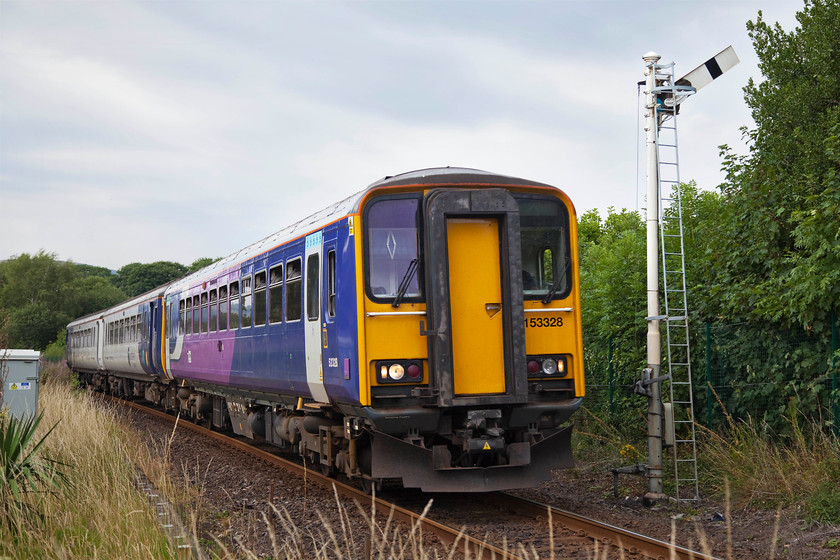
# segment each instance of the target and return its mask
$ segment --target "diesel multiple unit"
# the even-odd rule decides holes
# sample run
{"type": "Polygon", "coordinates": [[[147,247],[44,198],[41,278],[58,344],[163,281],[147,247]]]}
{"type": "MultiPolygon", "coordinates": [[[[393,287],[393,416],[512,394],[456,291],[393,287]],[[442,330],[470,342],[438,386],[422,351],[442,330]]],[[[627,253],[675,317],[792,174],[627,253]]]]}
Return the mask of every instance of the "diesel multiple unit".
{"type": "Polygon", "coordinates": [[[441,168],[388,177],[362,191],[193,274],[111,308],[73,321],[67,328],[67,360],[84,385],[119,396],[145,399],[190,419],[293,450],[325,472],[358,479],[368,489],[389,478],[426,491],[486,491],[532,486],[550,477],[551,469],[571,466],[570,427],[564,425],[579,406],[584,392],[576,222],[573,205],[564,193],[545,184],[468,169],[441,168]]]}

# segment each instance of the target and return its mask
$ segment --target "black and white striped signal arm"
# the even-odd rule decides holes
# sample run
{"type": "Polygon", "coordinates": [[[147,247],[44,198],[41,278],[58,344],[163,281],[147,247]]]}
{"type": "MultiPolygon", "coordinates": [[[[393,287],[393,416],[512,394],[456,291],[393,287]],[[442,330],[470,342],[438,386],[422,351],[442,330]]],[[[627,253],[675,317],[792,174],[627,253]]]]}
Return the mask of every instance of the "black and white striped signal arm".
{"type": "Polygon", "coordinates": [[[693,87],[696,91],[707,85],[740,62],[732,46],[730,46],[725,49],[676,81],[676,85],[693,87]]]}

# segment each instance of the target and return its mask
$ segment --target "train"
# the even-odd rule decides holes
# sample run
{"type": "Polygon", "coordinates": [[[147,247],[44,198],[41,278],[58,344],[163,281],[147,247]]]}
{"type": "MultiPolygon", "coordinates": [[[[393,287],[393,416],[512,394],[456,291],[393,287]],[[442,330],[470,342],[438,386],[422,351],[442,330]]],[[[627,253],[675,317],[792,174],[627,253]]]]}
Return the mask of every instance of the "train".
{"type": "Polygon", "coordinates": [[[576,214],[570,198],[559,189],[543,183],[473,169],[445,167],[421,170],[387,177],[338,202],[196,272],[120,304],[73,321],[67,326],[66,359],[82,386],[120,397],[147,401],[192,421],[294,452],[328,476],[346,475],[371,493],[391,481],[426,492],[482,492],[531,487],[551,478],[553,469],[573,467],[570,420],[585,395],[583,363],[576,214]]]}

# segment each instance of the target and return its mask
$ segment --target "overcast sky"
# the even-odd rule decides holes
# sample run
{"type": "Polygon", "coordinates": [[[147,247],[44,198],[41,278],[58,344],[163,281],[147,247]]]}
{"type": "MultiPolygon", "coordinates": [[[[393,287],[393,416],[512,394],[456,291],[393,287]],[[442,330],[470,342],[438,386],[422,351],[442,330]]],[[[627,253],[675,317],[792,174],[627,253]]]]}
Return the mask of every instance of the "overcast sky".
{"type": "Polygon", "coordinates": [[[472,167],[550,183],[568,192],[580,214],[591,208],[644,209],[644,168],[637,166],[637,150],[643,150],[637,82],[644,78],[643,53],[656,50],[681,76],[731,43],[742,63],[685,102],[679,119],[681,176],[711,190],[722,181],[718,145],[726,143],[744,152],[739,127],[752,124],[741,90],[750,77],[760,78],[745,23],[762,10],[766,20],[794,30],[800,0],[592,1],[164,1],[0,0],[0,259],[42,249],[65,259],[117,269],[128,263],[167,260],[188,264],[197,258],[225,256],[387,175],[433,166],[472,167]]]}

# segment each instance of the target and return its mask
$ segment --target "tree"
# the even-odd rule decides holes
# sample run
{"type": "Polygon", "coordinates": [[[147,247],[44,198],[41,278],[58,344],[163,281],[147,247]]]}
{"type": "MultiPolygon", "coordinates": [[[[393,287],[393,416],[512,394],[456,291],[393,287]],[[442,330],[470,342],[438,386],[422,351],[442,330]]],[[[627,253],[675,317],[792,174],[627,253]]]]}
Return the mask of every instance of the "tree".
{"type": "MultiPolygon", "coordinates": [[[[623,210],[617,214],[611,207],[606,219],[602,220],[597,210],[590,210],[579,218],[579,230],[581,299],[583,322],[585,367],[589,385],[606,385],[609,365],[608,346],[613,348],[612,364],[617,386],[629,387],[645,365],[646,324],[644,320],[646,312],[646,233],[645,226],[638,213],[623,210]]],[[[628,390],[617,391],[612,411],[623,418],[635,417],[636,411],[646,403],[628,390]]],[[[595,397],[595,408],[607,406],[607,399],[595,397]]]]}
{"type": "Polygon", "coordinates": [[[58,333],[73,319],[118,303],[126,298],[125,294],[100,275],[85,275],[86,269],[79,270],[72,262],[58,261],[54,255],[42,251],[34,255],[24,254],[0,263],[0,308],[5,308],[8,321],[9,347],[21,347],[42,350],[50,343],[58,340],[58,333]]]}
{"type": "Polygon", "coordinates": [[[723,152],[727,181],[721,186],[728,213],[725,225],[733,250],[723,262],[725,286],[721,286],[721,311],[728,316],[794,324],[825,332],[830,311],[840,307],[840,139],[840,4],[837,0],[808,0],[797,16],[799,27],[787,33],[777,24],[767,25],[760,11],[757,19],[747,25],[765,80],[757,83],[751,79],[743,91],[757,127],[744,131],[749,143],[749,154],[737,157],[724,145],[723,152]]]}
{"type": "Polygon", "coordinates": [[[178,263],[167,261],[160,261],[148,264],[131,263],[122,267],[118,272],[118,276],[115,281],[116,286],[130,297],[139,295],[186,275],[188,271],[186,267],[178,263]]]}
{"type": "Polygon", "coordinates": [[[75,263],[77,274],[84,277],[91,276],[99,276],[110,280],[115,275],[112,271],[105,267],[101,267],[90,265],[75,263]]]}
{"type": "Polygon", "coordinates": [[[0,308],[7,309],[9,320],[9,344],[13,347],[22,347],[40,350],[55,338],[56,333],[73,318],[73,301],[71,284],[75,276],[74,265],[70,263],[57,261],[54,254],[48,254],[42,251],[33,256],[24,254],[0,263],[0,308]]]}
{"type": "Polygon", "coordinates": [[[778,433],[788,430],[791,404],[816,419],[825,401],[831,313],[840,307],[840,62],[840,0],[807,0],[797,16],[799,26],[791,32],[765,22],[762,14],[746,24],[759,60],[763,81],[750,80],[744,89],[746,102],[751,110],[756,127],[742,129],[748,145],[748,154],[738,157],[726,146],[721,147],[726,178],[718,201],[693,199],[703,213],[688,221],[699,234],[687,247],[689,275],[694,324],[712,323],[713,380],[730,414],[761,414],[778,433]]]}
{"type": "Polygon", "coordinates": [[[80,317],[115,305],[127,299],[127,295],[121,290],[112,284],[110,280],[100,276],[82,276],[75,279],[72,285],[73,306],[71,312],[74,318],[80,317]]]}

